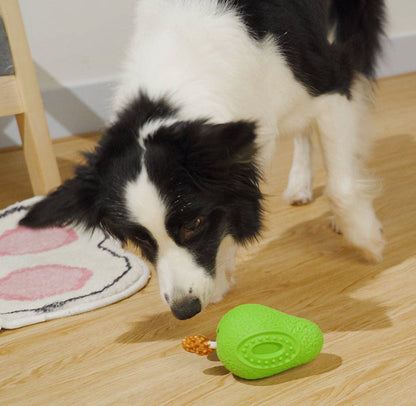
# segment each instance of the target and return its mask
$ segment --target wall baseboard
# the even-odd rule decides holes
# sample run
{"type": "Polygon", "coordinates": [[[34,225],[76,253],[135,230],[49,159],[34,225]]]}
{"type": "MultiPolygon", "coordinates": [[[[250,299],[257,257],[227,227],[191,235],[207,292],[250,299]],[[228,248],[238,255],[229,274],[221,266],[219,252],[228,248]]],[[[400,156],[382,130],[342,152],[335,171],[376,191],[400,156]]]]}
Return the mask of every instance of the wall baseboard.
{"type": "MultiPolygon", "coordinates": [[[[66,88],[57,83],[41,91],[45,107],[50,133],[53,139],[100,130],[104,128],[105,123],[109,116],[111,104],[111,99],[116,80],[105,80],[66,88]]],[[[379,78],[416,71],[416,33],[410,35],[390,38],[385,41],[383,57],[380,62],[377,72],[379,78]]],[[[21,144],[20,138],[14,117],[0,117],[0,148],[12,146],[21,144]]]]}

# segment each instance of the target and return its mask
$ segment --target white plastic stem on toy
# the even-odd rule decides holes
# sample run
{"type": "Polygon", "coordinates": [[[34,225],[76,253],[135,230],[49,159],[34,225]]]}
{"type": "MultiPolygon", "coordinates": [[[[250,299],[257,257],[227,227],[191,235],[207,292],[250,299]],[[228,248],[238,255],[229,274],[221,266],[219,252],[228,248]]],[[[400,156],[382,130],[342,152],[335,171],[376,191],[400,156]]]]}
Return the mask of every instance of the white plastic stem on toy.
{"type": "Polygon", "coordinates": [[[208,341],[207,343],[210,349],[215,350],[217,349],[217,342],[213,341],[208,341]]]}

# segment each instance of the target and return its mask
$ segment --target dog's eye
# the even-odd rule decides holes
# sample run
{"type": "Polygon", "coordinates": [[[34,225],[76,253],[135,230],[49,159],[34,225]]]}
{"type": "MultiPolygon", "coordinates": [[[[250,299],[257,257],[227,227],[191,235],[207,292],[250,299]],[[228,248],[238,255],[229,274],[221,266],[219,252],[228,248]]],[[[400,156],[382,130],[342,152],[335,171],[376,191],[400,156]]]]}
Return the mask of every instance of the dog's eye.
{"type": "Polygon", "coordinates": [[[203,223],[204,221],[204,217],[200,216],[199,216],[192,222],[186,225],[182,226],[180,233],[181,241],[186,241],[192,238],[198,230],[203,223]]]}

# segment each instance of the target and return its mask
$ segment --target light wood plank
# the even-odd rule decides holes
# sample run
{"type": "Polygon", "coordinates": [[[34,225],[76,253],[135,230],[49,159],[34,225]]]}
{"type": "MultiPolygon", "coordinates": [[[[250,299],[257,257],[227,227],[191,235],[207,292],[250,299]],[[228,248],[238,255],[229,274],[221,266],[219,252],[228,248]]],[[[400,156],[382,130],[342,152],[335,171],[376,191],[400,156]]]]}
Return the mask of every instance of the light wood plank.
{"type": "Polygon", "coordinates": [[[0,116],[6,116],[18,114],[23,112],[24,110],[21,98],[18,89],[16,79],[14,76],[0,76],[0,116]]]}
{"type": "MultiPolygon", "coordinates": [[[[161,302],[155,275],[143,291],[121,302],[92,312],[11,331],[0,331],[0,400],[4,405],[152,405],[327,406],[414,406],[416,397],[416,186],[416,74],[381,80],[375,112],[377,126],[372,167],[384,184],[384,191],[376,201],[377,211],[384,225],[387,241],[384,261],[377,265],[367,265],[356,252],[345,245],[342,238],[331,231],[329,223],[329,205],[322,193],[325,177],[320,158],[316,157],[315,202],[303,207],[288,207],[281,199],[291,162],[292,144],[290,139],[281,139],[267,184],[266,227],[259,243],[240,252],[236,274],[237,284],[223,302],[212,306],[192,320],[182,322],[175,320],[161,302]],[[184,336],[199,333],[215,338],[216,325],[226,311],[239,304],[248,302],[261,303],[317,322],[324,332],[325,342],[322,353],[311,363],[264,380],[245,382],[230,375],[214,357],[202,358],[183,352],[179,344],[184,336]]],[[[14,149],[0,152],[0,207],[30,196],[30,186],[25,176],[21,151],[14,149]]],[[[78,149],[92,149],[98,136],[70,138],[54,145],[64,178],[71,176],[73,164],[80,161],[78,149]]]]}

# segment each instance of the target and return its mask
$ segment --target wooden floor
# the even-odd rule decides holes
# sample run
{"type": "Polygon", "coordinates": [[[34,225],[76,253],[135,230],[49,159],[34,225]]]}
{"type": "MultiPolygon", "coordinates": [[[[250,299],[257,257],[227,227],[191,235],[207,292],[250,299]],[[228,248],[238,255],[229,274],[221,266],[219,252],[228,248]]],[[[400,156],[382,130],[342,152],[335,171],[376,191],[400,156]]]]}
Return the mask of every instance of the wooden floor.
{"type": "MultiPolygon", "coordinates": [[[[376,108],[377,125],[372,169],[384,184],[383,193],[375,202],[388,241],[383,262],[377,265],[366,264],[358,254],[344,244],[342,237],[330,231],[328,203],[323,195],[324,175],[318,156],[314,203],[303,207],[287,207],[281,198],[290,165],[291,141],[281,140],[266,190],[269,196],[267,202],[266,229],[260,243],[240,253],[236,274],[237,284],[223,302],[213,305],[192,320],[183,322],[175,320],[160,300],[155,275],[144,290],[121,302],[93,312],[10,331],[0,331],[0,405],[89,405],[240,405],[307,406],[311,405],[416,406],[416,74],[381,80],[376,108]],[[183,336],[199,333],[215,338],[216,325],[224,313],[236,305],[247,302],[264,304],[315,321],[324,332],[325,342],[322,353],[310,363],[270,378],[257,381],[244,381],[229,374],[215,357],[201,358],[184,352],[180,345],[183,336]]],[[[31,193],[20,150],[0,151],[0,207],[28,198],[31,193]]],[[[76,150],[92,148],[98,135],[71,138],[54,144],[63,177],[71,176],[73,164],[80,158],[76,150]]]]}

